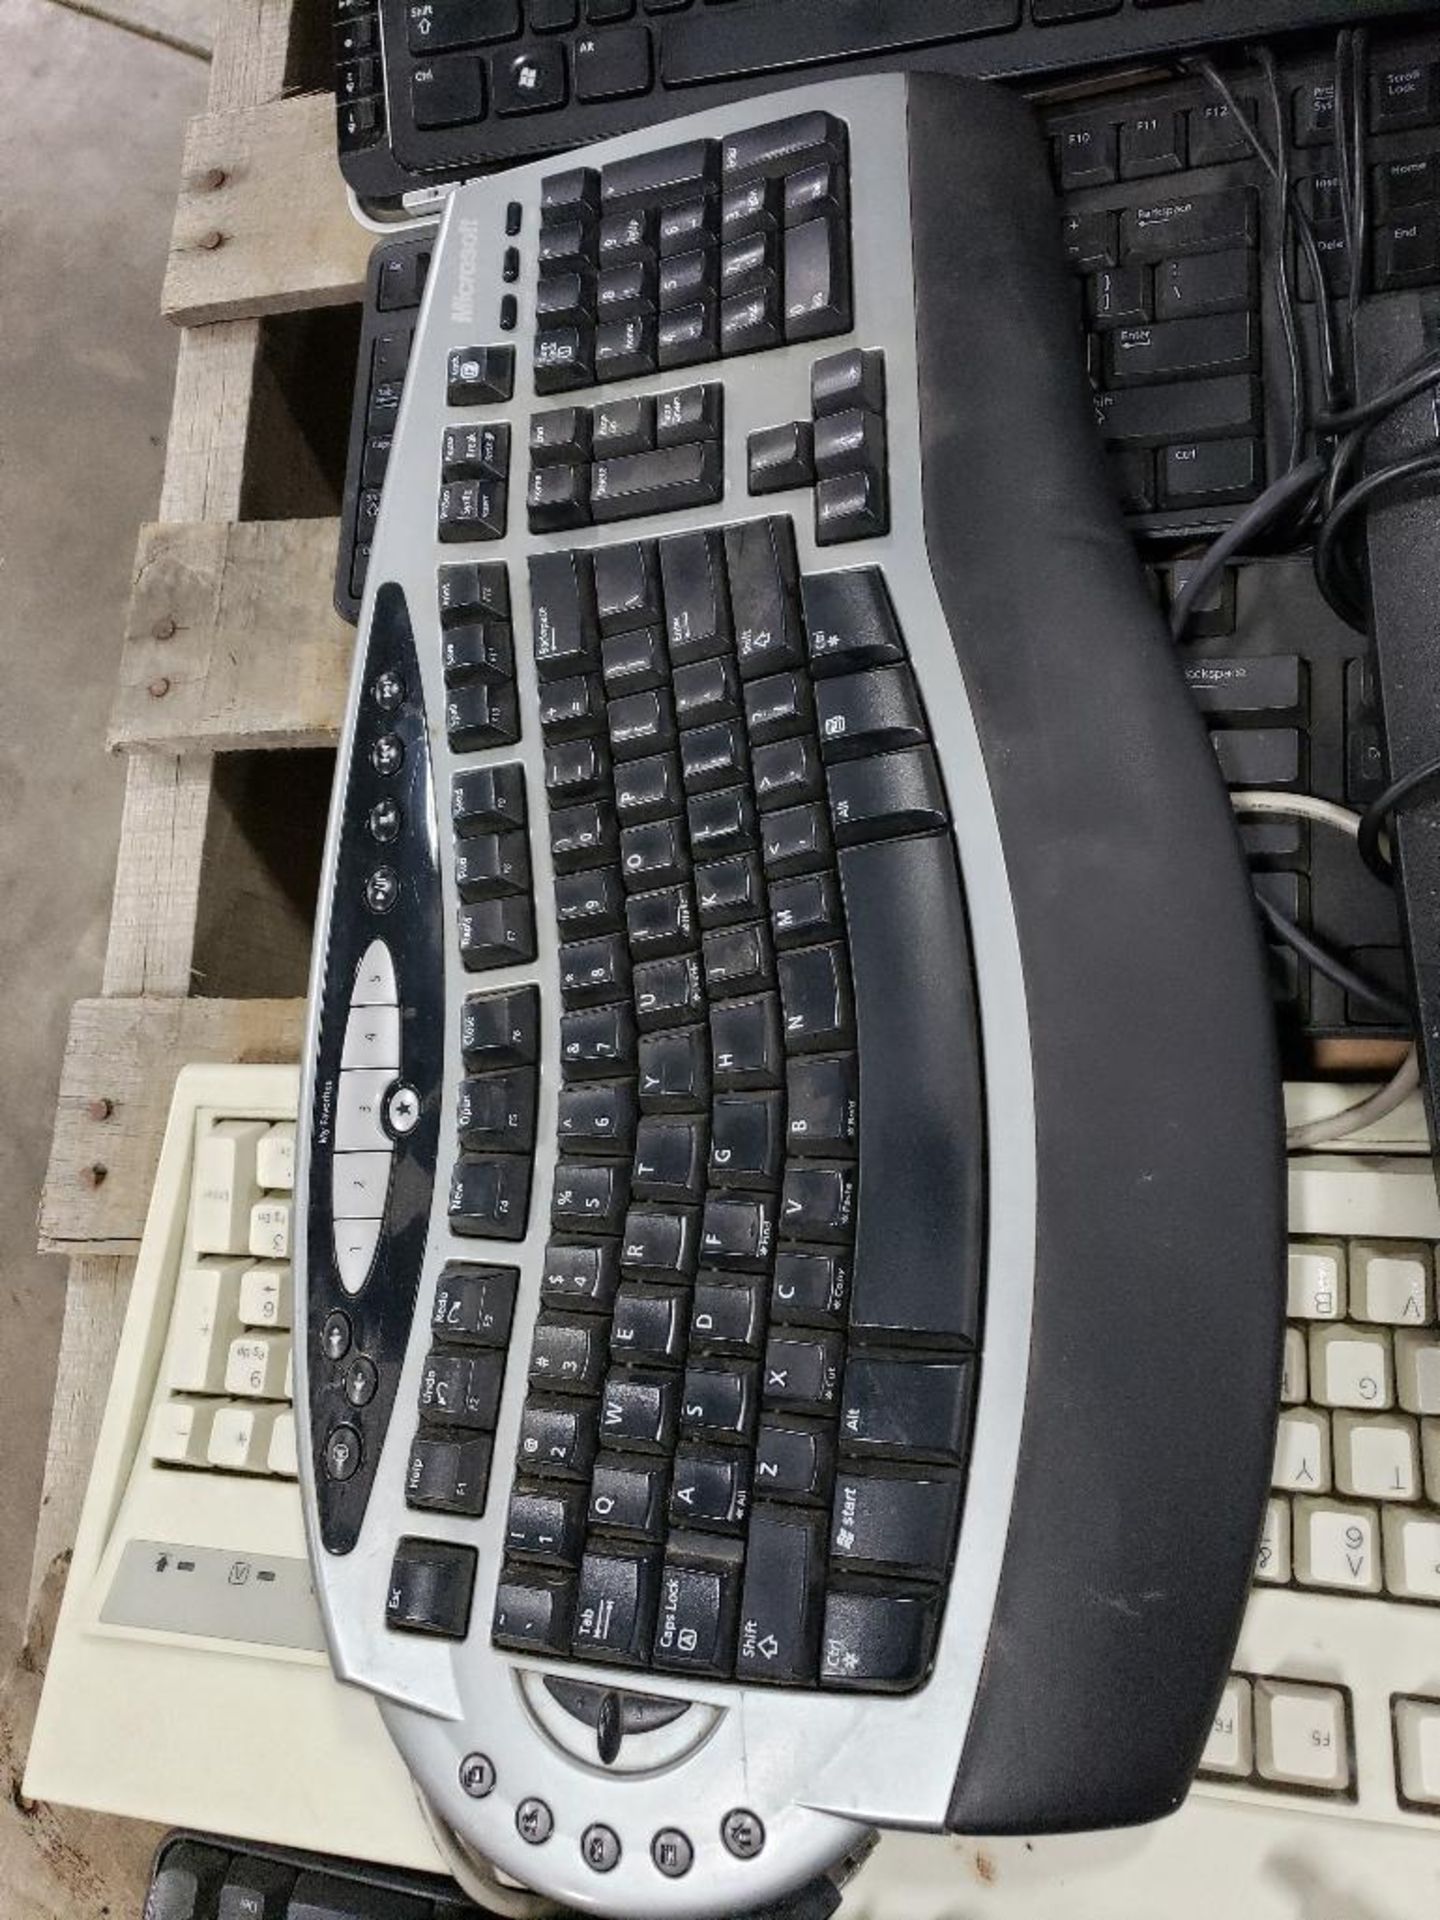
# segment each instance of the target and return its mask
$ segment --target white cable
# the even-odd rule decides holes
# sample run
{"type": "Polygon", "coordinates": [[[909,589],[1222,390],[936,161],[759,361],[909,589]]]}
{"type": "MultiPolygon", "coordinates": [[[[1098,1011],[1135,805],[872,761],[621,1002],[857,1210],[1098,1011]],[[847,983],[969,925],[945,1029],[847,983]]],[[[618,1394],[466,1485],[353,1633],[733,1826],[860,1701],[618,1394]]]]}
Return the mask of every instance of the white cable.
{"type": "Polygon", "coordinates": [[[1350,1136],[1395,1110],[1420,1084],[1420,1071],[1417,1050],[1411,1045],[1393,1077],[1370,1095],[1332,1114],[1287,1128],[1286,1144],[1289,1151],[1319,1147],[1350,1136]]]}
{"type": "Polygon", "coordinates": [[[1231,794],[1232,807],[1239,814],[1270,814],[1308,819],[1332,827],[1353,839],[1357,836],[1360,814],[1336,803],[1313,795],[1270,790],[1241,790],[1231,794]]]}
{"type": "Polygon", "coordinates": [[[509,1920],[542,1920],[559,1912],[551,1900],[499,1877],[499,1870],[468,1846],[431,1805],[415,1781],[411,1781],[421,1813],[448,1870],[465,1895],[485,1912],[502,1916],[509,1920]]]}
{"type": "MultiPolygon", "coordinates": [[[[1368,1096],[1332,1114],[1287,1128],[1286,1149],[1292,1151],[1325,1145],[1347,1137],[1394,1111],[1419,1084],[1420,1075],[1417,1051],[1412,1045],[1391,1079],[1368,1096]]],[[[1230,796],[1236,814],[1267,814],[1313,820],[1355,839],[1361,817],[1358,812],[1317,796],[1273,790],[1239,790],[1230,796]]]]}

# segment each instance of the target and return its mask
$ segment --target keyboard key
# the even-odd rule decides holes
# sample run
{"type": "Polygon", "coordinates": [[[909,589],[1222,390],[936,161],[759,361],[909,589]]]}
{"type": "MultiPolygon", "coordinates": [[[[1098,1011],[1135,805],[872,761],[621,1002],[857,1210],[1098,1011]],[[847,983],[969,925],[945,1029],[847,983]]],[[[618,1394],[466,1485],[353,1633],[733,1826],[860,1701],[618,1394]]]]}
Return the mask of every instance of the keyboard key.
{"type": "Polygon", "coordinates": [[[822,1514],[761,1504],[753,1508],[749,1523],[735,1676],[744,1682],[774,1684],[812,1684],[817,1673],[825,1560],[825,1523],[822,1514]]]}
{"type": "Polygon", "coordinates": [[[660,1668],[722,1677],[731,1673],[741,1593],[741,1570],[745,1556],[740,1541],[680,1537],[672,1542],[662,1569],[653,1661],[660,1668]]]}
{"type": "Polygon", "coordinates": [[[883,1478],[841,1470],[836,1483],[830,1533],[831,1551],[836,1570],[902,1574],[918,1579],[941,1580],[948,1571],[958,1529],[962,1489],[958,1481],[883,1478]]]}
{"type": "Polygon", "coordinates": [[[1107,384],[1116,387],[1139,384],[1158,384],[1177,379],[1197,379],[1249,371],[1256,366],[1258,331],[1249,312],[1214,314],[1117,329],[1105,335],[1104,353],[1107,384]]]}
{"type": "Polygon", "coordinates": [[[1303,1331],[1293,1326],[1288,1326],[1285,1332],[1281,1390],[1282,1403],[1289,1405],[1303,1402],[1307,1396],[1308,1368],[1308,1349],[1303,1331]]]}
{"type": "Polygon", "coordinates": [[[518,1487],[512,1491],[507,1514],[505,1548],[507,1555],[562,1566],[578,1564],[584,1532],[585,1514],[584,1490],[578,1487],[563,1486],[551,1491],[540,1492],[518,1487]]]}
{"type": "Polygon", "coordinates": [[[679,1379],[654,1371],[612,1367],[605,1377],[599,1412],[599,1429],[602,1442],[608,1446],[665,1452],[673,1446],[679,1399],[679,1379]]]}
{"type": "Polygon", "coordinates": [[[1350,1785],[1349,1746],[1344,1695],[1340,1689],[1262,1678],[1254,1684],[1254,1709],[1256,1764],[1262,1778],[1279,1785],[1295,1785],[1342,1793],[1350,1785]]]}
{"type": "Polygon", "coordinates": [[[595,1465],[590,1486],[588,1519],[590,1527],[658,1543],[663,1537],[668,1475],[666,1463],[618,1455],[602,1455],[595,1465]]]}
{"type": "Polygon", "coordinates": [[[1122,121],[1119,130],[1119,166],[1122,179],[1140,178],[1177,170],[1185,165],[1184,129],[1181,117],[1175,112],[1158,112],[1138,116],[1122,121]]]}
{"type": "Polygon", "coordinates": [[[1377,1593],[1381,1590],[1379,1525],[1375,1508],[1304,1498],[1295,1500],[1293,1510],[1295,1578],[1303,1585],[1324,1587],[1359,1593],[1377,1593]]]}
{"type": "Polygon", "coordinates": [[[1440,1339],[1403,1328],[1394,1334],[1394,1352],[1397,1395],[1400,1406],[1408,1412],[1429,1415],[1440,1415],[1440,1339]]]}
{"type": "Polygon", "coordinates": [[[905,1457],[956,1466],[963,1465],[968,1442],[975,1369],[971,1361],[944,1362],[860,1353],[852,1354],[846,1365],[839,1417],[840,1442],[844,1450],[866,1456],[905,1457]]]}
{"type": "Polygon", "coordinates": [[[834,1461],[834,1441],[828,1425],[813,1424],[800,1419],[767,1416],[759,1426],[755,1455],[755,1491],[757,1496],[828,1506],[834,1461]]]}
{"type": "Polygon", "coordinates": [[[566,1577],[549,1575],[531,1569],[506,1567],[498,1584],[492,1632],[497,1644],[523,1652],[565,1653],[569,1651],[575,1588],[566,1577]]]}
{"type": "Polygon", "coordinates": [[[1227,786],[1246,789],[1293,788],[1301,784],[1303,777],[1302,737],[1297,730],[1285,728],[1258,728],[1242,730],[1215,730],[1209,736],[1227,786]]]}
{"type": "Polygon", "coordinates": [[[1383,1333],[1369,1336],[1354,1326],[1315,1326],[1310,1329],[1309,1344],[1310,1393],[1319,1405],[1379,1409],[1392,1405],[1391,1354],[1389,1337],[1383,1333]]]}
{"type": "Polygon", "coordinates": [[[1243,436],[1255,431],[1260,423],[1259,383],[1246,374],[1122,389],[1095,394],[1095,405],[1102,434],[1111,445],[1151,447],[1203,438],[1243,436]]]}
{"type": "Polygon", "coordinates": [[[802,664],[804,650],[796,593],[798,575],[793,536],[788,521],[770,518],[728,527],[723,532],[733,614],[736,652],[740,673],[747,680],[802,664]]]}
{"type": "Polygon", "coordinates": [[[536,1319],[532,1339],[528,1375],[531,1385],[556,1392],[592,1395],[598,1393],[607,1362],[607,1344],[602,1330],[582,1319],[561,1316],[542,1311],[536,1319]]]}
{"type": "Polygon", "coordinates": [[[521,1472],[588,1479],[595,1458],[596,1440],[594,1408],[587,1403],[551,1404],[530,1399],[523,1409],[516,1458],[521,1472]]]}
{"type": "Polygon", "coordinates": [[[670,1525],[679,1528],[697,1528],[725,1532],[737,1532],[742,1528],[749,1505],[749,1467],[743,1455],[731,1450],[708,1451],[683,1446],[676,1455],[671,1482],[669,1509],[670,1525]]]}
{"type": "Polygon", "coordinates": [[[839,857],[850,931],[859,1063],[862,1184],[855,1255],[852,1329],[926,1346],[972,1342],[978,1327],[982,1192],[976,1143],[983,1138],[977,1033],[965,916],[953,854],[945,838],[935,836],[847,849],[839,857]],[[918,1130],[945,1148],[941,1161],[910,1151],[918,1130]],[[950,959],[938,981],[926,957],[942,950],[950,959]]]}
{"type": "Polygon", "coordinates": [[[1313,1493],[1327,1491],[1330,1485],[1329,1425],[1326,1415],[1312,1408],[1298,1408],[1282,1412],[1278,1425],[1275,1457],[1271,1484],[1280,1489],[1313,1493]]]}
{"type": "Polygon", "coordinates": [[[456,1639],[466,1638],[478,1555],[475,1548],[444,1542],[402,1537],[395,1553],[385,1603],[386,1624],[394,1629],[456,1639]]]}
{"type": "Polygon", "coordinates": [[[1342,1320],[1346,1314],[1348,1271],[1346,1246],[1340,1242],[1291,1240],[1287,1255],[1287,1315],[1292,1318],[1323,1320],[1342,1320]]]}
{"type": "Polygon", "coordinates": [[[628,1283],[621,1287],[614,1301],[610,1334],[612,1356],[618,1360],[648,1364],[675,1365],[684,1357],[690,1300],[678,1290],[634,1286],[628,1283]]]}
{"type": "Polygon", "coordinates": [[[1292,1567],[1291,1534],[1291,1515],[1289,1503],[1280,1499],[1270,1499],[1266,1504],[1254,1577],[1258,1583],[1286,1584],[1290,1581],[1292,1567]]]}
{"type": "Polygon", "coordinates": [[[831,813],[838,845],[847,847],[868,841],[892,839],[907,834],[932,832],[948,823],[944,792],[933,754],[928,748],[885,754],[835,764],[827,771],[831,813]]]}
{"type": "Polygon", "coordinates": [[[1165,260],[1156,265],[1154,276],[1154,317],[1161,321],[1196,315],[1255,308],[1258,301],[1258,259],[1253,248],[1237,248],[1226,251],[1165,260]]]}
{"type": "Polygon", "coordinates": [[[1440,1701],[1398,1697],[1392,1703],[1400,1786],[1404,1799],[1426,1807],[1440,1805],[1440,1701]]]}
{"type": "Polygon", "coordinates": [[[1350,1246],[1350,1311],[1357,1320],[1398,1325],[1422,1325],[1431,1320],[1431,1251],[1423,1243],[1412,1241],[1355,1242],[1350,1246]]]}
{"type": "Polygon", "coordinates": [[[1192,442],[1164,448],[1160,466],[1162,494],[1165,504],[1175,507],[1234,503],[1252,498],[1259,490],[1261,475],[1261,455],[1258,441],[1247,439],[1192,442]]]}
{"type": "Polygon", "coordinates": [[[1107,184],[1117,180],[1119,167],[1117,128],[1112,123],[1095,123],[1069,127],[1058,136],[1055,142],[1060,188],[1063,193],[1084,187],[1107,184]]]}
{"type": "Polygon", "coordinates": [[[1400,1416],[1376,1418],[1339,1412],[1334,1416],[1332,1438],[1336,1490],[1348,1496],[1385,1501],[1412,1501],[1420,1496],[1419,1462],[1415,1423],[1400,1416]]]}
{"type": "Polygon", "coordinates": [[[713,1108],[709,1179],[714,1186],[773,1190],[779,1183],[785,1140],[783,1103],[778,1093],[719,1094],[713,1108]]]}
{"type": "Polygon", "coordinates": [[[645,92],[651,82],[651,45],[649,31],[641,25],[584,36],[577,43],[575,53],[575,88],[577,100],[587,102],[618,98],[645,92]]]}
{"type": "Polygon", "coordinates": [[[688,1440],[741,1442],[749,1439],[759,1403],[755,1367],[741,1363],[716,1363],[688,1366],[685,1372],[680,1407],[681,1431],[688,1440]]]}
{"type": "Polygon", "coordinates": [[[1205,253],[1254,246],[1257,233],[1257,200],[1253,187],[1235,187],[1211,194],[1186,194],[1121,212],[1120,239],[1122,258],[1131,259],[1165,260],[1177,255],[1205,253]]]}
{"type": "Polygon", "coordinates": [[[492,1443],[490,1436],[481,1434],[437,1437],[420,1432],[412,1443],[405,1479],[405,1504],[413,1509],[449,1512],[475,1518],[484,1513],[488,1488],[492,1443]]]}
{"type": "Polygon", "coordinates": [[[659,1561],[647,1550],[624,1552],[618,1550],[586,1551],[580,1567],[571,1644],[576,1655],[618,1664],[639,1665],[649,1660],[659,1588],[659,1561]]]}
{"type": "Polygon", "coordinates": [[[1399,1597],[1430,1602],[1440,1602],[1440,1519],[1387,1505],[1382,1511],[1386,1591],[1399,1597]]]}
{"type": "Polygon", "coordinates": [[[1251,1682],[1243,1676],[1232,1675],[1226,1680],[1199,1765],[1201,1772],[1245,1779],[1251,1772],[1253,1765],[1253,1735],[1251,1682]]]}
{"type": "Polygon", "coordinates": [[[901,1692],[917,1686],[928,1672],[939,1618],[937,1595],[924,1589],[896,1587],[883,1592],[830,1591],[825,1602],[819,1677],[821,1687],[901,1692]]]}
{"type": "Polygon", "coordinates": [[[555,109],[564,105],[569,94],[564,49],[556,43],[539,43],[520,53],[495,57],[492,66],[494,110],[498,115],[507,116],[555,109]]]}
{"type": "MultiPolygon", "coordinates": [[[[708,504],[720,499],[723,488],[723,471],[718,442],[691,442],[597,462],[592,471],[591,492],[592,518],[599,523],[708,504]]],[[[631,375],[614,366],[606,377],[622,379],[631,375]]],[[[632,357],[644,358],[643,350],[637,346],[632,357]]],[[[631,370],[638,373],[649,369],[638,365],[631,370]]],[[[623,322],[627,328],[637,323],[623,322]]]]}

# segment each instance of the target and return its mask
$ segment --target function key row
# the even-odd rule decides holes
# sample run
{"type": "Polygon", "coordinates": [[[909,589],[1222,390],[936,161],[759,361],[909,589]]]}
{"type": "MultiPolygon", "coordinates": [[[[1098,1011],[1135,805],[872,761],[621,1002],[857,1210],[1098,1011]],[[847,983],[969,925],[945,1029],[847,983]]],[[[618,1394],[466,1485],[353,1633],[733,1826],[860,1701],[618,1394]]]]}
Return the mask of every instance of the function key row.
{"type": "Polygon", "coordinates": [[[851,323],[850,254],[846,132],[841,122],[826,114],[810,114],[720,141],[696,141],[596,168],[576,167],[543,181],[534,352],[535,390],[549,394],[846,331],[851,323]]]}
{"type": "Polygon", "coordinates": [[[530,532],[551,532],[719,501],[723,491],[723,386],[711,383],[655,395],[612,401],[594,406],[572,405],[531,415],[529,434],[531,468],[527,499],[530,532]]]}

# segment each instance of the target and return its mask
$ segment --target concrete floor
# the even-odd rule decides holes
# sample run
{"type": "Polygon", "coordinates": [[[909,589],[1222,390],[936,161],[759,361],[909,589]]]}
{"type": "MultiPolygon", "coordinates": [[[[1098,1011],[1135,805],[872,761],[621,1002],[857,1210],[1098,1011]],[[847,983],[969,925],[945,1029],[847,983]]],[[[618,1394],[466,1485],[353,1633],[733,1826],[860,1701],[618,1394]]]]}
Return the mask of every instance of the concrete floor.
{"type": "MultiPolygon", "coordinates": [[[[207,66],[192,53],[44,0],[0,0],[0,264],[0,650],[4,695],[0,748],[0,975],[6,1003],[0,1030],[0,1078],[12,1092],[0,1148],[0,1674],[10,1674],[22,1632],[64,1294],[65,1265],[35,1255],[35,1223],[70,1003],[99,989],[123,786],[123,766],[103,749],[138,526],[156,511],[177,340],[157,308],[186,118],[204,107],[207,66]]],[[[127,1920],[141,1911],[140,1849],[117,1834],[115,1851],[134,1860],[120,1881],[129,1900],[112,1908],[93,1877],[77,1876],[63,1832],[39,1846],[14,1802],[18,1779],[0,1797],[0,1874],[5,1920],[127,1920]]],[[[0,1697],[0,1735],[18,1733],[28,1713],[12,1679],[0,1697]]],[[[7,1774],[17,1755],[1,1751],[7,1774]]]]}

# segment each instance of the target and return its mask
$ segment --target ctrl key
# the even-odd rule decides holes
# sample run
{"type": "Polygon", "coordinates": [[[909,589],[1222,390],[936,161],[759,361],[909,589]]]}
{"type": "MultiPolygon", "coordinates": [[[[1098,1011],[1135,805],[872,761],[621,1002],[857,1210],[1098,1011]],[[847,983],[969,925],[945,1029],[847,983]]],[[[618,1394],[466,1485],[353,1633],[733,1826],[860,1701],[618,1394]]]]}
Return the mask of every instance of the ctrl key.
{"type": "Polygon", "coordinates": [[[468,1630],[477,1562],[476,1549],[464,1545],[403,1536],[395,1554],[385,1604],[386,1622],[393,1629],[463,1640],[468,1630]]]}
{"type": "Polygon", "coordinates": [[[825,1688],[903,1692],[923,1681],[930,1664],[939,1615],[935,1592],[896,1586],[864,1591],[831,1591],[827,1598],[821,1644],[820,1683],[825,1688]]]}

